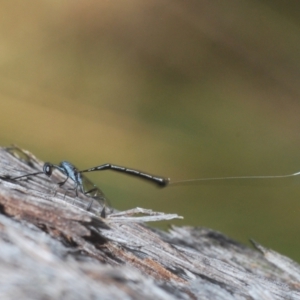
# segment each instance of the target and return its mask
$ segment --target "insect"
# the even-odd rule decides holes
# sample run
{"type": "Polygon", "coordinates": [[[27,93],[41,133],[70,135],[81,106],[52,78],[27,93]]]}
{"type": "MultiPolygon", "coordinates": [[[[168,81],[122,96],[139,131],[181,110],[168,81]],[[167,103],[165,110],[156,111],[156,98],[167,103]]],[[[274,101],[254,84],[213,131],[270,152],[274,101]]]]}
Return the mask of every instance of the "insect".
{"type": "MultiPolygon", "coordinates": [[[[286,178],[300,175],[300,172],[284,175],[248,176],[217,177],[209,178],[201,178],[184,180],[172,181],[168,178],[159,176],[155,176],[138,170],[124,167],[108,163],[83,170],[78,170],[72,163],[63,160],[59,165],[57,165],[46,162],[43,167],[44,170],[11,178],[15,180],[32,176],[43,174],[47,175],[49,178],[52,174],[55,168],[67,177],[63,181],[58,183],[59,187],[62,187],[70,178],[74,183],[74,187],[67,190],[74,190],[77,197],[78,197],[78,190],[83,194],[91,197],[91,200],[87,208],[88,212],[90,210],[93,204],[94,200],[98,201],[105,200],[105,196],[101,190],[84,176],[83,173],[98,171],[110,170],[122,173],[142,179],[154,184],[157,186],[162,187],[190,184],[197,184],[197,182],[206,181],[238,180],[243,179],[263,179],[286,178]],[[87,184],[90,188],[86,189],[87,184]]],[[[100,215],[105,218],[105,205],[100,215]]],[[[14,150],[21,150],[17,148],[13,148],[14,150]]],[[[23,150],[21,154],[24,154],[23,150]]]]}
{"type": "MultiPolygon", "coordinates": [[[[92,184],[92,188],[87,190],[84,187],[84,183],[88,182],[90,185],[91,183],[87,178],[82,176],[82,173],[107,170],[111,170],[127,174],[128,175],[135,176],[155,184],[161,187],[165,187],[169,182],[169,178],[166,178],[152,175],[137,170],[119,166],[112,164],[103,164],[98,166],[83,170],[79,171],[74,165],[67,161],[63,161],[58,165],[57,165],[46,162],[43,167],[43,171],[36,172],[15,177],[11,178],[15,180],[27,177],[40,175],[41,174],[46,174],[49,178],[52,174],[54,169],[56,169],[66,176],[65,180],[57,184],[61,187],[70,179],[75,183],[73,188],[70,190],[74,190],[77,197],[78,197],[78,190],[85,195],[91,195],[91,200],[87,208],[88,212],[91,208],[94,200],[105,199],[104,195],[100,189],[96,185],[92,184]]],[[[105,218],[105,207],[100,214],[105,218]]]]}

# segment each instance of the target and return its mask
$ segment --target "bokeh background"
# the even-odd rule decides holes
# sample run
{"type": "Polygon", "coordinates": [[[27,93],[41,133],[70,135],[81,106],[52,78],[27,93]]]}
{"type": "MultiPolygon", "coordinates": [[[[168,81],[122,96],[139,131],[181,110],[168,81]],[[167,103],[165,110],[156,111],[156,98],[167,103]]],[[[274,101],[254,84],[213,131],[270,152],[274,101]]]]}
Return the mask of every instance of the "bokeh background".
{"type": "MultiPolygon", "coordinates": [[[[34,153],[38,158],[55,163],[67,159],[82,169],[109,162],[138,169],[177,180],[203,177],[253,175],[276,175],[293,173],[300,170],[300,12],[299,1],[266,1],[155,0],[139,1],[133,0],[117,1],[69,0],[51,1],[0,1],[0,142],[3,147],[14,143],[34,153]]],[[[218,230],[247,245],[249,237],[300,262],[300,178],[254,181],[239,180],[231,182],[207,183],[158,189],[141,181],[108,171],[89,175],[102,189],[114,207],[121,210],[138,206],[183,215],[185,220],[171,222],[180,225],[204,226],[218,230]]]]}

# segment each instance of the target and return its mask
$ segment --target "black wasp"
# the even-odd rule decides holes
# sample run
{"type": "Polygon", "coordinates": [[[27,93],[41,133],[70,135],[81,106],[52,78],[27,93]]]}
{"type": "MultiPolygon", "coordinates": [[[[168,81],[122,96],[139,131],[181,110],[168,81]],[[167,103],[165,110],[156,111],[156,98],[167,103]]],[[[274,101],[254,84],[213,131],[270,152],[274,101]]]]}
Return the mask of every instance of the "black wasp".
{"type": "MultiPolygon", "coordinates": [[[[44,174],[50,177],[52,174],[54,169],[56,169],[66,176],[65,180],[57,184],[61,187],[70,179],[74,182],[74,187],[71,189],[75,191],[76,196],[78,196],[78,190],[85,195],[91,196],[91,200],[87,208],[87,211],[91,209],[94,200],[105,200],[104,194],[102,192],[98,187],[90,182],[87,178],[82,175],[84,173],[96,171],[111,170],[123,173],[143,179],[160,187],[165,187],[171,185],[193,184],[198,182],[205,181],[233,180],[248,179],[268,179],[283,178],[299,176],[300,172],[286,175],[277,175],[255,176],[241,176],[225,177],[203,178],[174,181],[170,182],[169,178],[159,176],[155,176],[150,174],[133,169],[120,166],[108,163],[80,171],[72,164],[66,161],[62,161],[59,165],[49,163],[45,163],[42,171],[28,174],[12,178],[10,179],[17,179],[44,174]],[[85,184],[86,182],[91,187],[86,190],[85,184]]],[[[105,206],[102,211],[101,216],[105,217],[105,206]]],[[[16,146],[13,148],[8,148],[8,150],[19,150],[16,146]]],[[[21,150],[21,152],[27,156],[28,155],[21,150]]]]}
{"type": "MultiPolygon", "coordinates": [[[[58,165],[57,165],[46,162],[43,167],[43,171],[27,174],[20,176],[12,178],[10,179],[18,179],[41,174],[46,174],[49,178],[52,174],[54,169],[56,169],[66,176],[65,180],[57,184],[61,187],[70,179],[75,183],[74,188],[71,189],[75,191],[76,196],[78,196],[78,190],[85,195],[91,195],[91,200],[87,208],[88,212],[91,208],[94,200],[105,199],[103,193],[97,186],[93,184],[91,189],[86,190],[84,187],[84,183],[88,180],[81,174],[83,173],[96,171],[111,170],[127,174],[128,175],[135,176],[153,183],[160,187],[164,187],[168,185],[169,179],[164,177],[154,176],[137,170],[115,165],[108,163],[87,169],[79,171],[74,165],[67,161],[63,161],[58,165]]],[[[102,211],[101,216],[105,217],[105,206],[102,211]]]]}

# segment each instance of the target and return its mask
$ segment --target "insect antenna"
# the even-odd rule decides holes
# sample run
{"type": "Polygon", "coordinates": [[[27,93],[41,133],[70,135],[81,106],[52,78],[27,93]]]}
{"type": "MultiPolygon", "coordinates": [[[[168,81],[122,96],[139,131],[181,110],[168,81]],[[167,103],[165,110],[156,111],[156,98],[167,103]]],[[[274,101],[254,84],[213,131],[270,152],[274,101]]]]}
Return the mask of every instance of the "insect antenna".
{"type": "Polygon", "coordinates": [[[27,177],[34,176],[41,174],[44,174],[44,172],[43,171],[37,172],[23,175],[15,177],[10,178],[13,179],[13,180],[27,177]]]}

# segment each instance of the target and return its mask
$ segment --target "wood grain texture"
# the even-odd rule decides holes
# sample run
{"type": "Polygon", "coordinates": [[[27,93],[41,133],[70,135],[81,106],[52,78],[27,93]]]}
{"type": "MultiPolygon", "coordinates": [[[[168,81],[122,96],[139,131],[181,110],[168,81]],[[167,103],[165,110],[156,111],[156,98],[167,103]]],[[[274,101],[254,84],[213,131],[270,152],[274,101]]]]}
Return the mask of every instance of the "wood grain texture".
{"type": "Polygon", "coordinates": [[[221,233],[205,228],[181,227],[172,227],[167,233],[133,221],[131,216],[127,221],[110,215],[103,219],[99,216],[103,206],[99,203],[95,203],[91,212],[85,211],[90,199],[83,195],[76,197],[69,192],[64,198],[65,189],[73,187],[71,182],[57,190],[57,183],[62,175],[57,172],[51,178],[41,175],[21,180],[13,180],[12,177],[41,170],[43,163],[29,153],[23,157],[17,151],[0,148],[0,254],[0,299],[196,299],[300,299],[300,266],[291,260],[254,242],[255,250],[235,242],[221,233]]]}

